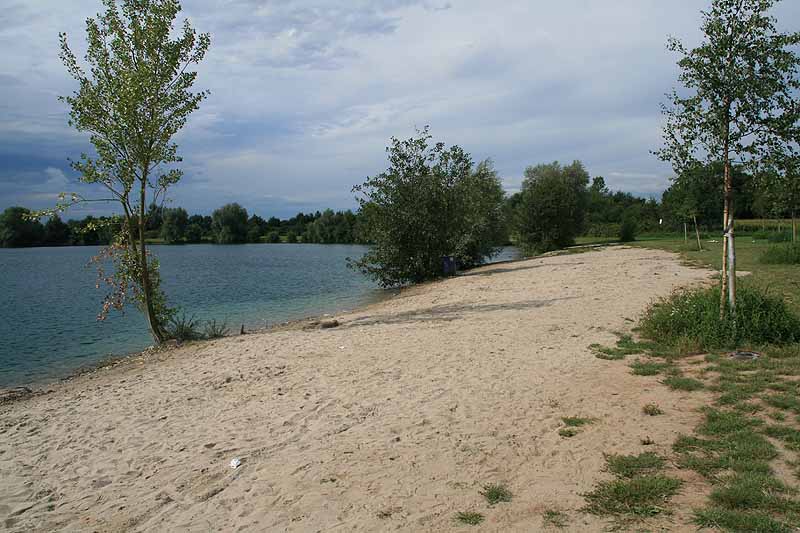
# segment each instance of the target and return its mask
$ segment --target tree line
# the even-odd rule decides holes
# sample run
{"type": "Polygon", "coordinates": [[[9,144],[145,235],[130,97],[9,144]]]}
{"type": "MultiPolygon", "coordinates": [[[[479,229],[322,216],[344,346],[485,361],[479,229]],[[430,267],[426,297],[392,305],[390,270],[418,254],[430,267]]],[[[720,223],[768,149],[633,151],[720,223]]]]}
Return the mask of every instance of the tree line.
{"type": "MultiPolygon", "coordinates": [[[[300,213],[288,219],[273,217],[265,219],[255,214],[249,215],[245,208],[236,203],[230,203],[216,210],[210,215],[190,214],[183,208],[151,204],[146,214],[145,237],[148,242],[171,244],[198,243],[233,244],[246,243],[288,243],[357,244],[365,243],[360,217],[350,210],[336,211],[329,209],[312,213],[300,213]]],[[[52,213],[44,223],[34,217],[31,209],[16,206],[5,209],[0,215],[0,247],[109,245],[113,242],[123,222],[122,217],[92,216],[64,221],[58,213],[52,213]]]]}

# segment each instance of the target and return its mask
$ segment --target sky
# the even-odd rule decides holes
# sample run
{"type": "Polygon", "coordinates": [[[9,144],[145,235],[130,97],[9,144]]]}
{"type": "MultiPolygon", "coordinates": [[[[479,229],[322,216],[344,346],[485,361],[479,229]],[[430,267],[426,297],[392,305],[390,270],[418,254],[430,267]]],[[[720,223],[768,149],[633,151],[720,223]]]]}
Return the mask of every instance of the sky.
{"type": "MultiPolygon", "coordinates": [[[[603,176],[609,188],[657,198],[668,185],[672,169],[650,153],[661,146],[660,102],[677,82],[676,56],[665,49],[668,36],[676,36],[690,46],[700,43],[700,13],[710,2],[697,0],[506,0],[502,2],[455,0],[184,0],[182,14],[198,31],[211,33],[212,46],[199,68],[195,87],[212,91],[176,138],[185,176],[169,193],[169,204],[205,214],[233,200],[258,215],[286,217],[302,211],[355,208],[351,187],[387,168],[385,148],[392,137],[407,138],[428,124],[435,140],[464,147],[476,162],[491,157],[507,191],[518,191],[527,165],[581,159],[592,176],[603,176]]],[[[66,106],[57,98],[77,88],[59,60],[58,32],[66,31],[71,46],[80,56],[85,48],[85,20],[102,9],[100,0],[0,0],[0,209],[16,204],[39,209],[54,205],[59,191],[86,191],[67,161],[91,150],[87,135],[68,128],[66,106]]],[[[786,0],[774,10],[782,30],[798,29],[800,1],[786,0]]],[[[114,207],[93,205],[68,213],[67,218],[110,212],[114,207]]]]}

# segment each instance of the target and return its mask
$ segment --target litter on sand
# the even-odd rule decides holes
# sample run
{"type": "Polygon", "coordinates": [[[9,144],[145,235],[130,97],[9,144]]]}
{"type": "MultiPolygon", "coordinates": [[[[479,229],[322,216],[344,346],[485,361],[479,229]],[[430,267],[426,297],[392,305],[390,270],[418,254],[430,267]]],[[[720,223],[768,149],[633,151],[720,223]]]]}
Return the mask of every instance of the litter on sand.
{"type": "Polygon", "coordinates": [[[235,458],[231,460],[230,465],[231,468],[234,469],[238,468],[242,463],[241,459],[237,458],[235,458]]]}

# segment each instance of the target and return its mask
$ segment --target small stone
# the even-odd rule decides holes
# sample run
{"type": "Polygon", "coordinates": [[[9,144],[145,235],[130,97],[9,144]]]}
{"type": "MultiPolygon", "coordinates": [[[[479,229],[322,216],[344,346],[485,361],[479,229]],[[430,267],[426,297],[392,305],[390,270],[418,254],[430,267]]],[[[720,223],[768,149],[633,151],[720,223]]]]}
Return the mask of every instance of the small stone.
{"type": "Polygon", "coordinates": [[[319,327],[322,329],[328,329],[338,327],[340,324],[338,320],[334,319],[330,320],[324,320],[320,322],[319,327]]]}

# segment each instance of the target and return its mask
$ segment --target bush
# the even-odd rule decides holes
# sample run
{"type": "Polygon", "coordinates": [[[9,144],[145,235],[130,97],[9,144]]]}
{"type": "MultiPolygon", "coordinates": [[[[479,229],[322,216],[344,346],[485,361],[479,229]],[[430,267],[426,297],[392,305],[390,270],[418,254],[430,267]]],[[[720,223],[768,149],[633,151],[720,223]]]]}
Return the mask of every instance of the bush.
{"type": "Polygon", "coordinates": [[[202,339],[203,336],[199,329],[199,323],[195,316],[188,317],[184,311],[180,316],[175,315],[170,318],[166,329],[169,338],[182,342],[202,339]]]}
{"type": "Polygon", "coordinates": [[[218,323],[215,319],[206,322],[204,329],[204,337],[208,339],[213,339],[220,338],[226,336],[229,332],[226,322],[218,323]]]}
{"type": "Polygon", "coordinates": [[[760,259],[761,262],[767,264],[800,264],[800,244],[788,244],[786,245],[772,246],[763,253],[760,259]]]}
{"type": "Polygon", "coordinates": [[[771,295],[759,288],[741,284],[737,297],[737,310],[735,316],[728,313],[720,320],[720,286],[704,289],[678,291],[652,305],[645,313],[640,325],[642,335],[657,342],[672,346],[691,341],[701,349],[732,349],[745,345],[784,344],[800,341],[800,319],[791,313],[783,299],[771,295]]]}

